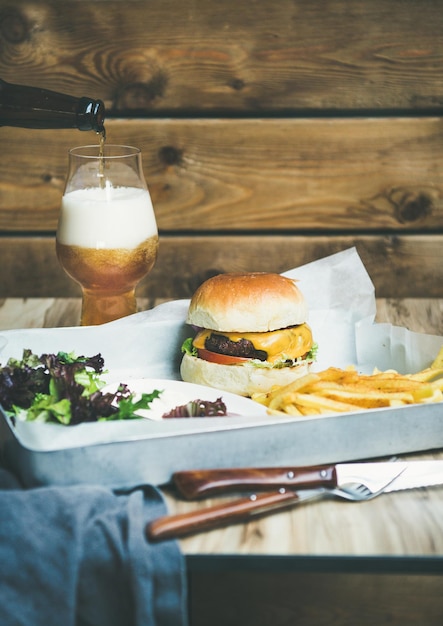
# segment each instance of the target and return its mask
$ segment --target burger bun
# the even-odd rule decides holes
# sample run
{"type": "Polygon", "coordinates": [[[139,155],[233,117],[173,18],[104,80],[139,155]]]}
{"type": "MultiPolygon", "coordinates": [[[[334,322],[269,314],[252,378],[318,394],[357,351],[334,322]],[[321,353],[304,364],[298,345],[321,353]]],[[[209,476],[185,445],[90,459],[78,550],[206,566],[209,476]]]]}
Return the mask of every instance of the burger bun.
{"type": "Polygon", "coordinates": [[[257,272],[255,273],[229,273],[217,275],[202,283],[192,297],[188,312],[187,323],[198,327],[227,332],[267,332],[305,323],[308,316],[307,305],[302,293],[298,288],[295,281],[279,274],[271,273],[257,272]]]}
{"type": "Polygon", "coordinates": [[[276,385],[283,386],[308,373],[311,365],[310,361],[303,361],[292,367],[274,368],[258,367],[249,362],[239,365],[227,365],[211,362],[185,353],[182,360],[180,371],[183,381],[197,383],[240,395],[249,397],[257,393],[268,393],[276,385]]]}

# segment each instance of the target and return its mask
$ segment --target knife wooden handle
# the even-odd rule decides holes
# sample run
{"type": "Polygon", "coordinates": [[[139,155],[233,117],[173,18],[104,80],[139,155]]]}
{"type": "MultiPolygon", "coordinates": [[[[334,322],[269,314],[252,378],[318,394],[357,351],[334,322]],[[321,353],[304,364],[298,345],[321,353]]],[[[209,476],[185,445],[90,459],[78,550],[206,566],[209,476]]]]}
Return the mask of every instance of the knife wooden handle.
{"type": "Polygon", "coordinates": [[[172,479],[180,494],[187,499],[194,499],[222,493],[249,489],[254,490],[269,490],[273,488],[286,487],[293,489],[306,489],[322,487],[333,488],[336,484],[336,471],[334,465],[318,465],[320,466],[265,468],[248,468],[180,471],[173,474],[172,479]]]}
{"type": "Polygon", "coordinates": [[[296,492],[283,490],[278,492],[266,493],[250,497],[237,499],[233,501],[181,514],[164,516],[157,519],[146,526],[146,537],[151,541],[176,538],[230,524],[247,520],[254,516],[291,506],[299,501],[299,497],[296,492]]]}

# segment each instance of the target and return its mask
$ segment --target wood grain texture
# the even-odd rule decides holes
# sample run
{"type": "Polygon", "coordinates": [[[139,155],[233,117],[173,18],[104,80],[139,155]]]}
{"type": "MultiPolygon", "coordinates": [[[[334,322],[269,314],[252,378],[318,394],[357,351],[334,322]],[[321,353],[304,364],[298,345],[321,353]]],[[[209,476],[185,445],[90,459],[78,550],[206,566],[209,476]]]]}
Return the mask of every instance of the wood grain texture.
{"type": "MultiPolygon", "coordinates": [[[[303,236],[291,235],[259,236],[191,235],[187,236],[161,236],[157,262],[151,274],[140,283],[137,293],[142,298],[189,298],[203,281],[216,274],[231,271],[266,271],[283,272],[348,248],[355,246],[374,284],[377,297],[443,297],[443,235],[375,236],[303,236]]],[[[80,295],[80,289],[62,270],[55,255],[54,237],[17,237],[0,238],[0,297],[71,297],[80,295]]]]}
{"type": "Polygon", "coordinates": [[[432,300],[416,298],[406,298],[402,299],[390,298],[379,298],[377,301],[377,321],[388,321],[393,324],[399,326],[403,326],[415,332],[433,334],[443,336],[443,300],[437,299],[432,300]]]}
{"type": "MultiPolygon", "coordinates": [[[[189,120],[132,120],[109,122],[108,127],[108,142],[137,145],[142,150],[145,176],[151,193],[160,231],[175,232],[227,231],[238,232],[299,232],[394,231],[443,232],[443,177],[440,165],[443,158],[443,122],[439,118],[407,119],[379,119],[189,120]]],[[[92,143],[98,141],[94,134],[75,131],[31,131],[3,128],[0,158],[0,230],[6,232],[55,230],[66,175],[68,149],[83,142],[92,143]]]]}
{"type": "Polygon", "coordinates": [[[66,298],[57,300],[53,298],[8,298],[6,299],[0,299],[0,321],[2,329],[43,328],[61,327],[78,326],[80,322],[81,298],[66,298]]]}
{"type": "Polygon", "coordinates": [[[310,0],[286,0],[267,2],[225,0],[222,4],[200,0],[124,0],[64,0],[62,12],[59,1],[1,0],[0,5],[0,74],[4,79],[41,86],[80,95],[100,97],[119,114],[125,111],[261,112],[313,109],[392,109],[413,110],[442,106],[443,40],[443,17],[439,0],[402,0],[359,2],[310,0]]]}

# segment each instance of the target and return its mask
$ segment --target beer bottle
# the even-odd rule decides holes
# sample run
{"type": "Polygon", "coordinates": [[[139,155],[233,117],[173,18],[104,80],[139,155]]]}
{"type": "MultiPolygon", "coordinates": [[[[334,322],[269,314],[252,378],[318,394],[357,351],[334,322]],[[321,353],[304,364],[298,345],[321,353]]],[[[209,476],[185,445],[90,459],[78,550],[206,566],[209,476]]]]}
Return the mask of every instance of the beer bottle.
{"type": "Polygon", "coordinates": [[[91,130],[98,132],[104,132],[105,107],[101,100],[95,100],[88,97],[76,97],[57,92],[34,87],[7,83],[0,78],[0,126],[7,126],[38,129],[52,129],[75,128],[86,131],[91,130]]]}

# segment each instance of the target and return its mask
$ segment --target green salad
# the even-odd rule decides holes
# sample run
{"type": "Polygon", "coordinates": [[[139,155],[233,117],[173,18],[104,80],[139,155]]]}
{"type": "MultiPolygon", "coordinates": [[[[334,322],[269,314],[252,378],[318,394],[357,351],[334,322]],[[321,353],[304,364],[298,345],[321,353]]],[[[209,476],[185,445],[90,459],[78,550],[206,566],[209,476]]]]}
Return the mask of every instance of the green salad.
{"type": "Polygon", "coordinates": [[[91,357],[77,356],[73,353],[43,354],[39,356],[27,349],[23,351],[21,360],[10,358],[5,366],[0,366],[0,403],[7,414],[17,419],[42,422],[51,422],[69,425],[106,420],[138,419],[137,410],[150,408],[150,403],[161,395],[162,391],[154,390],[150,393],[143,393],[137,400],[126,384],[120,384],[115,392],[102,393],[106,381],[102,378],[104,368],[104,360],[100,354],[91,357]]]}

